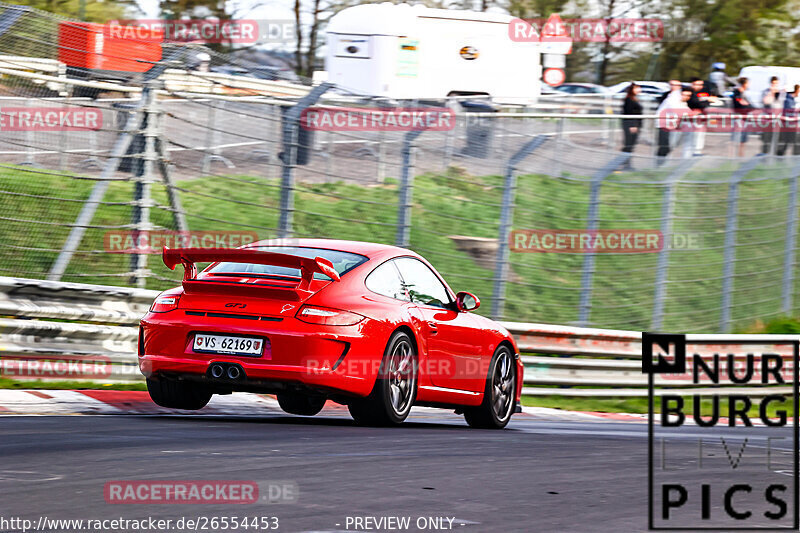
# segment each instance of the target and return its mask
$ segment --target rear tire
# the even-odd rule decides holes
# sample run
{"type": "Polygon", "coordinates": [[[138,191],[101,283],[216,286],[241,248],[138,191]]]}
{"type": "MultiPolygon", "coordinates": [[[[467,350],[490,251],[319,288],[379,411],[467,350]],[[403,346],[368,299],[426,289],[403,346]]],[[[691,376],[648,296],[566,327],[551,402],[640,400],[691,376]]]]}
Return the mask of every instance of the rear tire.
{"type": "Polygon", "coordinates": [[[162,407],[175,409],[194,410],[198,410],[206,406],[212,396],[212,392],[206,387],[200,384],[185,381],[181,381],[160,379],[152,379],[148,378],[146,381],[149,394],[154,403],[162,407]]]}
{"type": "Polygon", "coordinates": [[[480,406],[467,408],[464,413],[465,418],[470,427],[484,429],[503,429],[508,423],[515,409],[516,375],[514,360],[509,348],[503,345],[496,350],[489,368],[483,401],[480,406]]]}
{"type": "Polygon", "coordinates": [[[276,396],[281,409],[290,414],[305,416],[313,416],[319,413],[322,409],[326,401],[325,396],[314,396],[298,393],[281,393],[276,396]]]}
{"type": "Polygon", "coordinates": [[[408,334],[400,331],[394,334],[387,345],[373,391],[366,398],[353,400],[347,407],[358,425],[371,426],[387,426],[400,424],[407,418],[416,397],[418,376],[416,345],[408,334]]]}

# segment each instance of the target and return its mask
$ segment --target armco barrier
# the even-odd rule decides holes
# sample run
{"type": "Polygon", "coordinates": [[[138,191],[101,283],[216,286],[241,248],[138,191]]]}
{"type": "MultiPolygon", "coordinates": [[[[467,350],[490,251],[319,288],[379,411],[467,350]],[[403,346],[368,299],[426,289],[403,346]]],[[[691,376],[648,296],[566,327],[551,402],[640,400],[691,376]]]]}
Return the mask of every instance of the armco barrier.
{"type": "Polygon", "coordinates": [[[138,320],[147,310],[158,292],[139,289],[4,277],[0,277],[0,317],[9,316],[14,318],[0,318],[0,373],[3,377],[82,380],[84,376],[103,381],[136,381],[144,379],[139,372],[136,357],[137,329],[138,320]],[[88,363],[81,367],[77,362],[88,363]]]}
{"type": "MultiPolygon", "coordinates": [[[[105,364],[102,381],[143,380],[136,362],[137,323],[158,293],[154,291],[107,286],[0,277],[0,369],[9,377],[36,377],[42,366],[34,366],[30,376],[20,376],[22,361],[41,362],[63,360],[105,364]]],[[[523,393],[533,395],[585,396],[647,396],[647,378],[641,371],[641,332],[609,330],[541,324],[503,322],[504,326],[515,336],[526,368],[523,393]]],[[[791,355],[772,346],[772,341],[786,340],[786,336],[754,335],[734,337],[739,340],[758,341],[753,349],[791,355]]],[[[718,394],[724,389],[692,384],[684,380],[674,380],[672,391],[703,395],[718,394]]],[[[791,387],[748,388],[736,391],[756,396],[777,393],[791,393],[791,387]]],[[[687,335],[687,342],[713,341],[728,342],[729,335],[687,335]]],[[[725,348],[711,344],[704,347],[708,355],[725,348]]]]}
{"type": "MultiPolygon", "coordinates": [[[[647,376],[641,372],[641,332],[610,330],[539,324],[504,322],[504,326],[512,333],[517,341],[526,368],[523,392],[529,395],[544,395],[598,397],[634,397],[647,395],[647,376]]],[[[725,351],[732,339],[742,342],[753,341],[760,343],[748,346],[752,351],[777,353],[786,358],[793,356],[783,347],[775,347],[772,342],[786,340],[787,335],[727,335],[691,334],[686,336],[687,343],[716,341],[720,344],[695,345],[692,351],[704,356],[725,351]]],[[[712,387],[693,384],[690,380],[683,378],[669,381],[669,392],[676,394],[714,395],[723,392],[725,387],[712,387]]],[[[780,387],[760,387],[736,388],[737,393],[755,396],[779,393],[792,394],[792,386],[780,387]]],[[[665,380],[660,380],[659,387],[664,386],[665,380]]]]}

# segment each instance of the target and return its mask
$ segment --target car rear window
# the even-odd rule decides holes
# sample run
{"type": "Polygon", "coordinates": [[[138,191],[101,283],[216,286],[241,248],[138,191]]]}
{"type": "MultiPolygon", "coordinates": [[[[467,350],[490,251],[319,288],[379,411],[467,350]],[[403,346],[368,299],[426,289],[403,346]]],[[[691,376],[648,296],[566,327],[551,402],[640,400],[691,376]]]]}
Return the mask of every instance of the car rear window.
{"type": "MultiPolygon", "coordinates": [[[[368,258],[359,254],[334,250],[318,248],[270,246],[259,246],[250,248],[268,252],[279,253],[309,258],[321,257],[330,260],[338,274],[342,276],[354,268],[368,260],[368,258]]],[[[239,273],[275,277],[285,276],[290,277],[301,277],[300,270],[296,268],[291,268],[269,265],[242,263],[222,262],[209,269],[208,273],[217,275],[226,273],[235,274],[239,273]]],[[[319,273],[315,273],[315,279],[324,280],[330,280],[329,276],[319,273]]]]}

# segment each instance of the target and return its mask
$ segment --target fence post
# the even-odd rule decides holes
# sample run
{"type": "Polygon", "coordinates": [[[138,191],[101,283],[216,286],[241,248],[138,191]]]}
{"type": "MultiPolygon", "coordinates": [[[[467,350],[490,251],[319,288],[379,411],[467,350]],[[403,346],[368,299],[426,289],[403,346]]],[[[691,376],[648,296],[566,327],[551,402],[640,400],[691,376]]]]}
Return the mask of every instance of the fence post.
{"type": "Polygon", "coordinates": [[[282,128],[283,151],[280,156],[282,163],[282,170],[280,200],[280,212],[278,228],[279,238],[289,238],[293,231],[294,191],[294,170],[297,160],[297,153],[300,119],[303,111],[315,103],[333,84],[325,82],[314,88],[294,105],[285,112],[282,128]]]}
{"type": "MultiPolygon", "coordinates": [[[[152,228],[149,215],[152,206],[151,187],[153,180],[153,170],[156,159],[156,145],[158,134],[158,124],[157,101],[155,97],[154,82],[149,82],[143,91],[145,131],[144,154],[137,154],[143,158],[141,172],[135,176],[132,224],[134,228],[134,243],[139,243],[139,234],[150,232],[152,228]]],[[[137,252],[132,258],[132,279],[138,287],[145,288],[147,275],[147,253],[137,252]]]]}
{"type": "MultiPolygon", "coordinates": [[[[69,148],[69,136],[65,135],[59,135],[59,164],[58,168],[63,171],[66,166],[66,154],[69,148]]],[[[68,113],[70,109],[69,105],[71,101],[70,96],[67,96],[62,103],[61,108],[62,112],[68,113]]]]}
{"type": "Polygon", "coordinates": [[[747,161],[732,175],[728,190],[728,200],[724,247],[724,258],[721,303],[721,311],[719,329],[721,333],[728,333],[730,329],[733,281],[735,267],[734,262],[736,240],[739,187],[740,180],[761,162],[758,156],[747,161]]]}
{"type": "MultiPolygon", "coordinates": [[[[211,162],[216,161],[222,162],[229,169],[235,168],[234,163],[220,154],[221,134],[216,123],[216,108],[212,100],[210,101],[208,111],[208,119],[206,137],[206,153],[203,159],[202,168],[203,175],[207,175],[210,171],[211,162]]],[[[224,111],[225,100],[219,101],[220,109],[224,111]]]]}
{"type": "Polygon", "coordinates": [[[496,259],[493,301],[491,316],[497,321],[503,316],[505,299],[505,285],[508,277],[509,263],[509,249],[508,242],[513,219],[516,183],[516,165],[548,140],[548,135],[538,135],[525,143],[507,162],[498,237],[498,250],[496,259]]]}
{"type": "Polygon", "coordinates": [[[561,176],[562,172],[561,149],[561,141],[564,135],[565,117],[561,117],[557,120],[555,136],[555,141],[553,144],[553,160],[555,171],[550,175],[557,176],[561,176]]]}
{"type": "Polygon", "coordinates": [[[82,208],[57,258],[48,274],[47,279],[53,281],[60,281],[73,255],[78,248],[88,226],[91,222],[95,213],[109,186],[109,180],[117,170],[120,160],[125,154],[133,139],[133,133],[139,127],[137,118],[145,100],[143,92],[136,109],[126,112],[124,125],[112,149],[109,157],[99,178],[82,208]]]}
{"type": "Polygon", "coordinates": [[[378,135],[377,167],[376,171],[377,173],[377,182],[382,184],[385,180],[386,170],[386,143],[385,134],[382,130],[378,135]]]}
{"type": "Polygon", "coordinates": [[[156,133],[158,137],[155,145],[157,154],[156,158],[160,175],[165,187],[170,209],[172,213],[176,229],[182,235],[184,235],[190,230],[186,218],[186,213],[182,206],[182,202],[177,189],[176,189],[171,175],[169,153],[167,148],[168,144],[165,132],[164,111],[158,108],[158,113],[154,114],[157,119],[156,133]]]}
{"type": "Polygon", "coordinates": [[[454,144],[454,139],[458,125],[457,123],[458,119],[457,115],[454,114],[454,127],[450,129],[445,132],[445,141],[443,153],[443,166],[446,171],[448,169],[452,161],[453,152],[454,144]]]}
{"type": "Polygon", "coordinates": [[[27,165],[34,166],[36,165],[35,154],[35,141],[34,132],[32,129],[28,129],[25,134],[26,144],[26,154],[25,161],[18,163],[20,166],[27,165]]]}
{"type": "Polygon", "coordinates": [[[774,161],[774,155],[776,155],[780,132],[781,128],[776,125],[775,121],[771,121],[773,125],[772,126],[772,133],[770,139],[769,154],[774,161]]]}
{"type": "Polygon", "coordinates": [[[784,256],[784,269],[782,285],[782,292],[783,296],[782,307],[782,312],[787,315],[792,313],[794,282],[794,261],[797,226],[798,175],[800,175],[800,161],[793,167],[790,179],[790,191],[787,209],[788,208],[784,256]]]}
{"type": "Polygon", "coordinates": [[[681,161],[677,167],[670,175],[667,180],[662,202],[661,220],[662,248],[659,252],[656,270],[655,290],[652,315],[651,330],[656,331],[660,330],[663,322],[664,304],[664,299],[666,292],[666,287],[672,231],[672,222],[675,194],[675,185],[691,168],[699,160],[696,158],[681,161]]]}
{"type": "Polygon", "coordinates": [[[653,119],[653,124],[652,131],[653,135],[652,138],[652,142],[651,157],[653,158],[654,164],[657,168],[658,164],[658,160],[657,157],[659,145],[659,136],[658,119],[653,119]]]}
{"type": "Polygon", "coordinates": [[[215,103],[210,100],[208,104],[207,113],[207,122],[205,146],[205,154],[203,158],[201,173],[206,176],[210,170],[211,157],[214,155],[212,148],[214,141],[213,131],[216,125],[216,114],[215,103]]]}
{"type": "Polygon", "coordinates": [[[89,165],[91,165],[97,168],[103,168],[97,157],[98,153],[97,136],[97,130],[91,129],[88,133],[88,152],[89,156],[79,162],[76,166],[77,168],[85,170],[89,165]]]}
{"type": "Polygon", "coordinates": [[[408,131],[403,137],[401,178],[398,202],[397,231],[396,236],[396,245],[402,247],[408,247],[410,242],[411,212],[413,193],[413,163],[414,147],[413,142],[424,130],[408,131]]]}
{"type": "MultiPolygon", "coordinates": [[[[594,175],[591,181],[589,208],[587,216],[587,234],[597,230],[598,222],[600,192],[603,180],[614,171],[627,162],[632,154],[623,152],[614,158],[594,175]]],[[[588,325],[591,308],[592,287],[595,261],[595,252],[586,252],[582,272],[578,324],[583,327],[588,325]]]]}

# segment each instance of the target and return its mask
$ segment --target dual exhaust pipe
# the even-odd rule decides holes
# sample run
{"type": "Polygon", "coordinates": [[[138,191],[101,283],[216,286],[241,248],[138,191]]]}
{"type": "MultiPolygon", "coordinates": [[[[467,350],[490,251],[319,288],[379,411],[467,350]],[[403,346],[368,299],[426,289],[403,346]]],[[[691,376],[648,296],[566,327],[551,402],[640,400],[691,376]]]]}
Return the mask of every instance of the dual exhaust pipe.
{"type": "Polygon", "coordinates": [[[215,379],[226,379],[234,381],[237,381],[244,378],[245,374],[242,368],[238,364],[226,363],[213,363],[209,369],[209,375],[215,379]]]}

